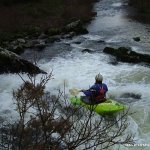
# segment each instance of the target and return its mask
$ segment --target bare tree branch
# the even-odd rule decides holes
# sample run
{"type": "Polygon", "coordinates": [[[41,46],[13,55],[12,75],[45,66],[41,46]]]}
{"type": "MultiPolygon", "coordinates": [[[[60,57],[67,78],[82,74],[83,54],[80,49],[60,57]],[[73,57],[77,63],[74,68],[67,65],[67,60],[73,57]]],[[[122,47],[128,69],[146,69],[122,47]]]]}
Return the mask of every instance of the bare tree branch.
{"type": "Polygon", "coordinates": [[[78,149],[81,147],[85,149],[107,149],[112,146],[116,144],[120,144],[133,143],[133,135],[128,135],[120,140],[120,138],[126,129],[128,128],[127,117],[129,113],[129,109],[119,114],[109,117],[105,116],[101,116],[97,114],[93,111],[94,107],[89,110],[82,107],[76,108],[70,104],[69,107],[65,91],[65,84],[64,82],[63,92],[59,90],[57,95],[51,95],[51,93],[45,91],[45,87],[48,82],[52,79],[52,72],[48,75],[42,76],[40,82],[36,84],[36,77],[28,75],[28,81],[26,81],[20,76],[24,83],[17,90],[13,91],[13,97],[15,101],[17,111],[19,115],[18,121],[11,123],[1,124],[0,131],[0,148],[4,150],[7,149],[11,149],[28,150],[32,149],[45,150],[51,149],[52,150],[60,150],[67,149],[69,150],[78,149]],[[64,102],[62,106],[62,101],[64,102]]]}

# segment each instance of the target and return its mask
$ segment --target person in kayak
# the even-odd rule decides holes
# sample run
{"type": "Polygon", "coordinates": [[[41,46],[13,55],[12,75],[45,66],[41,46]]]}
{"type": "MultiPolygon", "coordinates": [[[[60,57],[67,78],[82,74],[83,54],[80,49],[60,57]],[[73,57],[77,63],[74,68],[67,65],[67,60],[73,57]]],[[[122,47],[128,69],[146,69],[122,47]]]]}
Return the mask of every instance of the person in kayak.
{"type": "Polygon", "coordinates": [[[87,90],[81,90],[81,93],[82,91],[85,95],[86,96],[81,96],[81,100],[86,103],[91,104],[98,104],[102,102],[106,101],[106,93],[108,90],[108,88],[106,84],[101,82],[104,80],[103,79],[103,77],[100,73],[96,75],[95,78],[95,84],[92,86],[87,90]]]}

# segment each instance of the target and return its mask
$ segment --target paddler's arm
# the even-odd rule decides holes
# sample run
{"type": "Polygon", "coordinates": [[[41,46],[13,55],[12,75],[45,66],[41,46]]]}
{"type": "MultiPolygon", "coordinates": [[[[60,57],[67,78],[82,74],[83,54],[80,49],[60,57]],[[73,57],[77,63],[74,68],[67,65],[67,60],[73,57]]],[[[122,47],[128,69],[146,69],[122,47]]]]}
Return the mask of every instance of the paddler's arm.
{"type": "Polygon", "coordinates": [[[87,90],[80,90],[80,92],[82,92],[87,96],[91,96],[93,91],[96,91],[93,89],[89,89],[87,90]]]}

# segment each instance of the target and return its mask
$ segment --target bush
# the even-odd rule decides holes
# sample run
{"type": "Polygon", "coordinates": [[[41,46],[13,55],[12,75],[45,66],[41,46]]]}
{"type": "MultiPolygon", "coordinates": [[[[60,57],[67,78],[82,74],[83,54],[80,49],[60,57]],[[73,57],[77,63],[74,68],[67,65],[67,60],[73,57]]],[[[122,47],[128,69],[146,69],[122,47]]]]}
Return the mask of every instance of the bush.
{"type": "Polygon", "coordinates": [[[71,105],[67,106],[67,101],[66,97],[63,92],[59,91],[57,96],[51,95],[51,93],[45,92],[45,86],[48,81],[52,78],[52,72],[51,74],[41,79],[40,83],[36,84],[34,77],[29,76],[29,81],[24,81],[23,85],[17,90],[13,92],[13,97],[15,101],[16,106],[16,110],[19,115],[18,121],[14,123],[9,123],[2,122],[0,130],[0,139],[1,143],[0,145],[0,149],[25,150],[29,150],[33,149],[40,150],[58,150],[89,149],[107,149],[111,146],[115,144],[119,144],[132,143],[134,138],[130,135],[123,140],[118,139],[123,133],[127,126],[126,120],[127,112],[120,115],[116,118],[111,118],[111,120],[96,114],[92,111],[89,111],[83,108],[75,108],[71,105]]]}

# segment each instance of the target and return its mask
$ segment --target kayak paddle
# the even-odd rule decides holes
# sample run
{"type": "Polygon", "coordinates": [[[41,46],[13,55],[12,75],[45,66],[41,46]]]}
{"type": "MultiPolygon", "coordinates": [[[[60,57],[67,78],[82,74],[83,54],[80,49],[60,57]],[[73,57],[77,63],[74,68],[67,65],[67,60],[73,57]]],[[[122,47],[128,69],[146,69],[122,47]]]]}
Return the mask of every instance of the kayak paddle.
{"type": "Polygon", "coordinates": [[[80,93],[78,92],[81,92],[81,90],[76,88],[71,88],[73,89],[69,89],[70,94],[74,96],[76,96],[80,93]]]}

